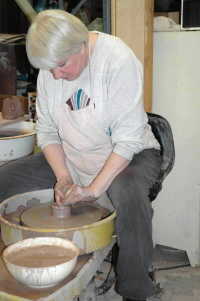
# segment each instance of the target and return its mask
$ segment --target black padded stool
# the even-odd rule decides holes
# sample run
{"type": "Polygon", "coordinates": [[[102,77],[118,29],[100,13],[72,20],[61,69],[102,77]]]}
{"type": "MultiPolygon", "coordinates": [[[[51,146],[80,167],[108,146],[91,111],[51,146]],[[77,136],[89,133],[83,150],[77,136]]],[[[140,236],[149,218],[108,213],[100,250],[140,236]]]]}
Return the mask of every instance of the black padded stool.
{"type": "Polygon", "coordinates": [[[160,145],[161,149],[161,151],[160,149],[162,159],[161,168],[159,176],[157,180],[153,186],[149,194],[149,198],[151,202],[155,199],[162,188],[162,184],[167,175],[169,174],[173,167],[175,159],[175,150],[173,136],[170,124],[169,123],[165,118],[159,115],[152,113],[147,113],[148,117],[148,122],[151,126],[153,132],[160,145]]]}

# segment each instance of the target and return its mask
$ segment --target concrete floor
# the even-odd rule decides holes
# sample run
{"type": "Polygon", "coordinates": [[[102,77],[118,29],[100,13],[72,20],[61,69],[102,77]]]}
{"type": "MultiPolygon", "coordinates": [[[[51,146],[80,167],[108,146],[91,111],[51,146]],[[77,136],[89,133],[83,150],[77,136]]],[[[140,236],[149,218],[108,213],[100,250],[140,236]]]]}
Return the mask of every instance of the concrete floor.
{"type": "MultiPolygon", "coordinates": [[[[148,301],[200,301],[200,267],[196,268],[192,268],[189,264],[188,258],[185,252],[183,251],[165,247],[163,246],[156,246],[154,254],[154,266],[156,270],[156,281],[159,285],[160,289],[158,294],[153,297],[148,299],[148,301]]],[[[109,291],[103,295],[96,296],[96,301],[122,301],[121,297],[114,292],[113,286],[109,291]]],[[[102,280],[104,276],[103,273],[97,276],[96,282],[98,287],[98,281],[102,280]]],[[[104,268],[103,269],[106,275],[108,271],[109,267],[104,264],[104,268]]],[[[87,297],[82,300],[94,300],[87,297]]]]}
{"type": "Polygon", "coordinates": [[[160,296],[155,297],[155,300],[168,301],[200,301],[200,268],[193,268],[190,266],[188,258],[186,252],[162,246],[157,246],[154,253],[154,266],[156,270],[156,281],[160,284],[161,290],[160,296]]]}

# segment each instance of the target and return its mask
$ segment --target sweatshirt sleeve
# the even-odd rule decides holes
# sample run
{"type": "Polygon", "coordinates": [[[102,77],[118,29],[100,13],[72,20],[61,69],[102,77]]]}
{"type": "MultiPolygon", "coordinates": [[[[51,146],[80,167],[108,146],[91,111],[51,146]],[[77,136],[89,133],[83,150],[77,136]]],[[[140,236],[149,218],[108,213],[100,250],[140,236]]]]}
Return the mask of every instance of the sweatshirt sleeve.
{"type": "Polygon", "coordinates": [[[37,101],[36,106],[37,116],[38,118],[36,126],[37,134],[37,143],[42,149],[46,146],[50,144],[61,144],[56,125],[50,114],[49,110],[50,106],[51,99],[49,99],[48,93],[46,85],[46,81],[47,83],[49,79],[44,77],[47,76],[46,71],[40,71],[38,76],[37,83],[37,101]]]}
{"type": "Polygon", "coordinates": [[[143,101],[143,78],[142,65],[134,55],[129,53],[129,55],[119,63],[116,66],[116,70],[112,71],[112,75],[109,80],[109,112],[111,112],[110,126],[110,130],[113,147],[113,152],[114,152],[129,160],[133,158],[134,154],[138,153],[144,149],[144,143],[145,127],[148,127],[147,122],[147,116],[144,110],[143,101]]]}

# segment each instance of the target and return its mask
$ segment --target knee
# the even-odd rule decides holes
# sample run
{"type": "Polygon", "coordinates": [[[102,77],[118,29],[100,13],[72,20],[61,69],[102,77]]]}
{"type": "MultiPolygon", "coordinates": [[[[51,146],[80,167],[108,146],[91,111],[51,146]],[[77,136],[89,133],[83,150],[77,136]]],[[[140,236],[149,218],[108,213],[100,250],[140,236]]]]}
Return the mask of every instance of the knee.
{"type": "Polygon", "coordinates": [[[149,203],[149,188],[146,182],[145,176],[141,172],[137,172],[137,169],[133,170],[128,168],[118,175],[114,180],[110,186],[107,192],[109,197],[111,200],[115,208],[124,208],[124,206],[133,208],[137,209],[145,203],[149,203]]]}
{"type": "Polygon", "coordinates": [[[112,202],[115,208],[123,206],[128,203],[130,199],[131,200],[133,201],[134,197],[134,193],[136,190],[134,183],[134,179],[133,178],[130,174],[122,172],[117,176],[111,184],[107,191],[108,195],[112,202]]]}

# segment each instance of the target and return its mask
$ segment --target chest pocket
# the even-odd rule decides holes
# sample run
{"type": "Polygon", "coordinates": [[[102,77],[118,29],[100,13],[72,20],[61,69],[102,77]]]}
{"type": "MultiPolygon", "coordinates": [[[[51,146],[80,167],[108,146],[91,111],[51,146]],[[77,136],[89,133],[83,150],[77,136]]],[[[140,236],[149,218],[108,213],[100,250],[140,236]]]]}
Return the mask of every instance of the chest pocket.
{"type": "Polygon", "coordinates": [[[90,97],[85,93],[83,89],[78,89],[66,102],[66,103],[69,107],[71,111],[76,111],[84,108],[88,106],[89,106],[90,102],[90,97]]]}

